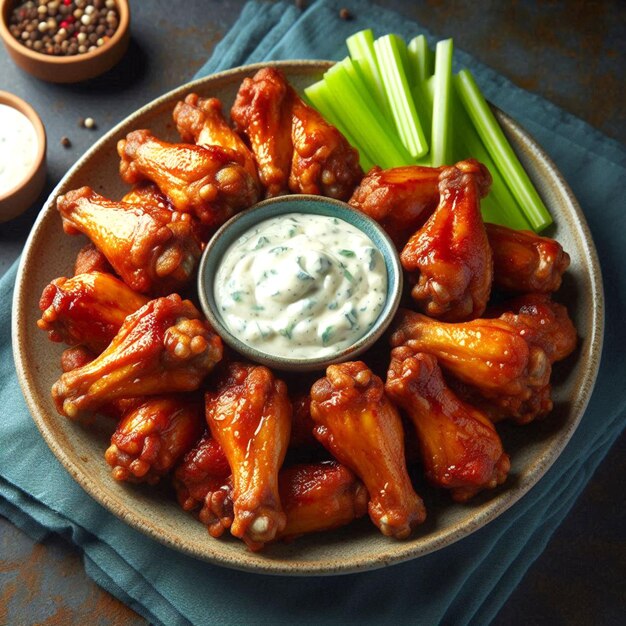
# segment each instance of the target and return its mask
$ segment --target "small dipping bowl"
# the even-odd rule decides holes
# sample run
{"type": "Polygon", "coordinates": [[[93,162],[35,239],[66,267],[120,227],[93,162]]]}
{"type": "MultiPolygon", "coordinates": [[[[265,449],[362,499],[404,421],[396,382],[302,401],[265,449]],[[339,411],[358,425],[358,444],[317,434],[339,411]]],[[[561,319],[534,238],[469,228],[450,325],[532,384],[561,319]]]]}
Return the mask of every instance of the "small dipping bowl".
{"type": "Polygon", "coordinates": [[[279,370],[302,371],[322,370],[331,364],[351,360],[371,347],[383,334],[391,322],[399,306],[402,290],[402,270],[395,246],[381,227],[369,217],[340,201],[320,196],[302,194],[277,197],[263,201],[232,218],[219,229],[209,242],[202,255],[198,275],[198,292],[203,312],[227,345],[251,360],[279,370]],[[341,219],[364,233],[372,242],[381,254],[385,263],[387,276],[387,290],[385,303],[376,320],[366,333],[349,346],[330,355],[307,358],[280,356],[264,352],[246,343],[230,331],[221,315],[215,299],[214,286],[220,264],[226,252],[240,237],[260,223],[272,218],[293,213],[325,216],[341,219]]]}
{"type": "Polygon", "coordinates": [[[39,79],[55,83],[75,83],[96,77],[110,69],[121,59],[128,47],[130,36],[130,13],[128,0],[115,0],[119,18],[119,22],[116,30],[109,40],[95,50],[70,56],[52,55],[30,49],[17,40],[9,30],[9,22],[12,11],[22,0],[0,0],[0,36],[10,56],[18,67],[39,79]]]}
{"type": "Polygon", "coordinates": [[[0,223],[13,219],[30,207],[35,201],[41,192],[45,183],[46,175],[46,134],[43,124],[35,111],[28,103],[14,95],[0,90],[0,105],[6,106],[16,110],[27,118],[34,130],[35,138],[35,144],[33,158],[29,167],[23,169],[23,175],[15,179],[13,184],[9,188],[0,187],[0,223]]]}

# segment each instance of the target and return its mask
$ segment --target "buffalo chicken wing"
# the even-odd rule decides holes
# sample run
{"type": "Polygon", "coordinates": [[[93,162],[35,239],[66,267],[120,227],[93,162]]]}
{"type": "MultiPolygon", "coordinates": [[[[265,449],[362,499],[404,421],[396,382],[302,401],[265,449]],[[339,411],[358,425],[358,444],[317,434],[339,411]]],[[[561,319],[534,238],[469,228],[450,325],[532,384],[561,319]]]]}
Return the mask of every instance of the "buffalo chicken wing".
{"type": "Polygon", "coordinates": [[[115,270],[128,286],[137,292],[158,294],[174,292],[190,280],[201,252],[190,224],[184,221],[174,221],[172,212],[165,208],[150,204],[137,205],[112,201],[98,194],[87,186],[70,192],[58,198],[57,205],[63,219],[64,231],[70,234],[81,232],[87,236],[106,257],[115,270]]]}
{"type": "Polygon", "coordinates": [[[66,373],[53,385],[52,394],[59,413],[75,419],[85,412],[95,410],[115,399],[197,390],[204,378],[221,359],[223,350],[221,339],[216,335],[191,302],[173,294],[167,297],[153,300],[126,318],[119,331],[110,344],[96,359],[84,366],[66,373]]]}
{"type": "MultiPolygon", "coordinates": [[[[223,449],[232,472],[232,496],[225,491],[207,494],[217,509],[215,525],[219,527],[219,518],[227,518],[221,526],[229,526],[232,518],[231,534],[243,540],[251,550],[258,550],[266,543],[273,540],[284,528],[286,520],[281,504],[278,489],[278,472],[283,462],[289,442],[292,410],[285,383],[275,378],[267,367],[233,362],[228,365],[224,375],[217,384],[217,390],[206,392],[206,420],[213,436],[223,449]],[[224,512],[229,508],[228,500],[232,500],[233,518],[224,512]]],[[[214,527],[212,535],[219,532],[214,527]]]]}
{"type": "Polygon", "coordinates": [[[425,520],[425,510],[422,500],[414,491],[407,471],[404,452],[404,438],[401,420],[397,411],[385,395],[381,379],[374,375],[363,362],[350,362],[328,367],[326,376],[315,383],[311,390],[311,414],[316,424],[314,434],[339,462],[351,468],[364,483],[369,493],[370,500],[368,507],[370,518],[383,534],[400,539],[408,537],[414,527],[425,520]]]}
{"type": "Polygon", "coordinates": [[[188,144],[172,144],[159,140],[147,130],[138,130],[130,133],[118,143],[118,153],[121,159],[120,174],[123,180],[131,185],[145,180],[154,182],[166,196],[177,211],[194,214],[205,226],[217,228],[235,213],[254,204],[258,198],[258,188],[255,180],[246,170],[238,153],[218,146],[200,146],[188,144]]]}
{"type": "Polygon", "coordinates": [[[38,327],[47,332],[50,339],[56,342],[64,342],[71,345],[83,344],[97,355],[108,346],[120,329],[126,317],[139,309],[148,302],[147,298],[134,292],[124,283],[110,274],[98,272],[92,272],[68,278],[62,277],[56,279],[45,288],[40,299],[39,306],[42,312],[41,318],[37,323],[38,327]]]}
{"type": "Polygon", "coordinates": [[[478,410],[458,399],[445,383],[435,357],[415,351],[407,346],[393,349],[385,390],[390,398],[406,411],[412,421],[417,433],[422,459],[428,479],[437,486],[449,489],[455,501],[466,501],[482,489],[494,487],[505,480],[510,464],[508,456],[504,453],[500,439],[491,421],[478,410]]]}
{"type": "Polygon", "coordinates": [[[556,240],[538,235],[529,231],[515,230],[507,227],[491,224],[486,224],[487,235],[493,252],[494,266],[494,285],[506,291],[519,292],[553,292],[559,289],[563,274],[570,264],[570,257],[556,240]]]}
{"type": "Polygon", "coordinates": [[[451,167],[443,169],[439,177],[439,205],[426,224],[413,235],[402,251],[401,261],[413,285],[411,293],[419,308],[430,316],[449,321],[458,321],[478,317],[484,312],[490,294],[493,276],[492,256],[480,211],[480,189],[488,189],[491,179],[487,169],[475,160],[468,160],[451,167]]]}
{"type": "Polygon", "coordinates": [[[111,444],[105,453],[105,460],[111,466],[114,479],[118,481],[145,482],[153,484],[170,471],[182,456],[191,449],[202,431],[204,420],[200,403],[191,401],[175,396],[156,396],[147,399],[127,412],[123,417],[111,439],[111,444]]]}

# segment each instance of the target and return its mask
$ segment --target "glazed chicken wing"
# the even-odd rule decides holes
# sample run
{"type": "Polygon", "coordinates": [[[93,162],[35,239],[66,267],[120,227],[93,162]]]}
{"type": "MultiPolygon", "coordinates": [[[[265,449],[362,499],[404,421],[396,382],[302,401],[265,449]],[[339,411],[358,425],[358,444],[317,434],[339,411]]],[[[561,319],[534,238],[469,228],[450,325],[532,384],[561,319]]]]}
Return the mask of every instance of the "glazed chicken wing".
{"type": "Polygon", "coordinates": [[[338,129],[324,120],[318,112],[306,104],[290,86],[292,103],[292,132],[293,154],[289,180],[289,188],[292,193],[321,195],[347,201],[363,176],[357,150],[352,147],[338,129]]]}
{"type": "Polygon", "coordinates": [[[138,406],[128,411],[123,417],[111,439],[111,444],[105,453],[105,460],[112,468],[113,478],[118,481],[145,482],[154,484],[170,471],[182,456],[190,450],[202,432],[204,422],[201,404],[176,396],[157,396],[148,398],[138,406]]]}
{"type": "Polygon", "coordinates": [[[64,373],[51,390],[59,413],[75,419],[85,412],[94,410],[114,399],[190,391],[198,389],[204,378],[222,358],[223,347],[220,337],[216,335],[191,302],[174,295],[153,300],[125,319],[119,331],[105,351],[93,361],[83,367],[64,373]]]}
{"type": "Polygon", "coordinates": [[[464,384],[473,388],[498,407],[502,414],[522,422],[528,421],[530,412],[540,410],[544,412],[552,407],[545,402],[549,395],[549,380],[551,372],[551,363],[543,349],[526,341],[515,327],[500,319],[478,319],[463,323],[444,323],[404,309],[398,317],[391,341],[393,347],[406,345],[418,352],[423,352],[435,356],[442,368],[464,384]]]}
{"type": "Polygon", "coordinates": [[[265,189],[265,197],[269,198],[287,193],[292,159],[292,126],[290,90],[281,72],[273,68],[262,68],[253,77],[244,79],[240,87],[230,113],[236,130],[247,138],[255,157],[261,182],[265,189]]]}
{"type": "Polygon", "coordinates": [[[173,221],[172,211],[150,204],[136,205],[112,201],[98,194],[87,186],[70,192],[58,198],[57,207],[63,219],[63,226],[66,233],[73,234],[80,232],[86,235],[106,257],[115,270],[132,290],[142,293],[169,293],[178,289],[190,280],[201,253],[190,224],[184,221],[173,221]]]}
{"type": "MultiPolygon", "coordinates": [[[[281,506],[278,488],[278,472],[283,462],[289,441],[292,409],[285,383],[275,378],[271,371],[266,367],[233,362],[227,365],[226,375],[219,381],[216,392],[206,392],[206,419],[213,436],[222,447],[231,468],[233,489],[232,496],[233,515],[231,533],[244,541],[251,550],[258,550],[266,543],[273,540],[284,527],[287,520],[281,506]]],[[[224,517],[223,513],[218,513],[217,518],[224,517]]],[[[206,498],[214,498],[213,494],[208,494],[206,498]]]]}
{"type": "Polygon", "coordinates": [[[363,175],[359,162],[358,153],[335,127],[325,121],[317,111],[307,105],[287,82],[280,70],[273,68],[262,68],[253,77],[243,80],[230,114],[237,130],[247,137],[254,152],[262,183],[266,189],[266,197],[272,197],[289,192],[322,195],[347,201],[363,175]]]}
{"type": "Polygon", "coordinates": [[[155,205],[163,209],[167,209],[173,212],[174,208],[169,200],[160,190],[155,184],[149,181],[143,181],[133,186],[122,198],[121,201],[128,204],[139,205],[141,206],[146,204],[151,205],[155,205]]]}
{"type": "Polygon", "coordinates": [[[494,266],[494,285],[505,290],[515,292],[552,292],[558,290],[561,284],[563,274],[570,264],[570,257],[556,240],[540,236],[532,232],[516,230],[493,224],[486,224],[487,235],[493,252],[494,266]]]}
{"type": "Polygon", "coordinates": [[[509,456],[504,453],[501,441],[491,421],[478,410],[458,399],[445,383],[435,357],[415,351],[409,347],[400,347],[393,350],[385,389],[390,398],[407,412],[417,432],[422,460],[428,480],[437,486],[450,489],[454,500],[462,502],[466,501],[484,488],[493,488],[504,481],[510,467],[509,456]]]}
{"type": "Polygon", "coordinates": [[[125,183],[134,184],[145,180],[154,182],[167,197],[177,211],[194,214],[204,225],[216,228],[237,212],[254,204],[258,198],[259,191],[255,180],[246,170],[239,154],[231,150],[217,146],[201,146],[186,144],[172,144],[159,140],[147,130],[138,130],[130,133],[117,146],[121,160],[120,174],[125,183]]]}
{"type": "Polygon", "coordinates": [[[63,277],[53,280],[43,291],[39,304],[42,314],[37,323],[38,327],[46,332],[52,341],[70,344],[83,344],[97,355],[107,347],[118,332],[127,316],[138,310],[148,302],[147,298],[134,292],[124,283],[110,274],[94,272],[67,278],[63,277]]]}
{"type": "Polygon", "coordinates": [[[542,293],[535,293],[524,295],[514,299],[506,301],[497,307],[489,310],[489,316],[496,316],[517,329],[519,333],[527,342],[543,349],[551,363],[564,359],[574,351],[577,343],[577,332],[565,306],[551,300],[550,294],[542,293]]]}
{"type": "Polygon", "coordinates": [[[337,460],[354,471],[364,483],[369,493],[370,499],[368,507],[370,518],[383,534],[400,539],[408,537],[414,527],[425,519],[425,510],[422,500],[414,491],[407,471],[404,452],[404,438],[401,420],[397,411],[385,395],[381,379],[374,375],[363,362],[350,362],[328,367],[326,376],[315,383],[311,390],[311,414],[316,424],[315,435],[337,460]]]}
{"type": "MultiPolygon", "coordinates": [[[[225,484],[231,473],[228,461],[221,446],[206,429],[204,435],[199,439],[191,450],[185,454],[182,460],[175,470],[173,480],[180,506],[187,511],[191,511],[203,508],[207,494],[217,491],[225,484]]],[[[202,519],[202,511],[199,515],[202,519]]]]}
{"type": "Polygon", "coordinates": [[[484,312],[490,294],[493,275],[492,256],[480,211],[480,189],[489,187],[491,178],[486,168],[476,161],[469,160],[443,170],[439,178],[440,201],[438,207],[423,227],[412,236],[402,251],[401,261],[413,285],[411,294],[420,309],[429,316],[449,321],[459,321],[478,317],[484,312]]]}
{"type": "Polygon", "coordinates": [[[325,461],[320,463],[297,465],[281,470],[279,477],[279,488],[281,499],[288,523],[278,536],[283,539],[291,539],[304,534],[332,529],[345,525],[367,513],[368,493],[361,481],[346,467],[334,461],[325,461]]]}
{"type": "Polygon", "coordinates": [[[195,144],[206,147],[214,145],[226,148],[240,155],[240,161],[252,179],[258,182],[258,175],[254,156],[241,138],[229,125],[222,114],[222,104],[218,98],[202,98],[194,93],[189,93],[183,101],[179,101],[174,109],[173,118],[183,142],[195,144]]]}
{"type": "Polygon", "coordinates": [[[394,168],[384,170],[376,165],[368,172],[354,192],[348,203],[378,222],[386,231],[399,249],[403,247],[411,235],[422,226],[437,206],[439,199],[438,181],[442,168],[433,168],[414,165],[394,168]]]}

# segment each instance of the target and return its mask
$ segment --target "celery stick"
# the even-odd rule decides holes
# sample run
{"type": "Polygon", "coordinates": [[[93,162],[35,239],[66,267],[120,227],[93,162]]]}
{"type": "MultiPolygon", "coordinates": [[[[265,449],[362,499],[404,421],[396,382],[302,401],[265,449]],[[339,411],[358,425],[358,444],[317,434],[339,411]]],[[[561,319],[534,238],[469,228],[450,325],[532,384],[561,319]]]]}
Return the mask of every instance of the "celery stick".
{"type": "Polygon", "coordinates": [[[551,223],[552,219],[540,197],[514,152],[489,106],[479,90],[469,70],[463,70],[455,78],[455,83],[464,106],[478,133],[533,229],[539,232],[551,223]]]}
{"type": "MultiPolygon", "coordinates": [[[[434,87],[434,77],[430,76],[419,84],[416,85],[413,90],[413,98],[422,126],[425,136],[430,136],[432,131],[432,122],[434,87]]],[[[431,150],[424,155],[415,160],[417,164],[425,166],[432,166],[431,161],[431,150]]]]}
{"type": "Polygon", "coordinates": [[[351,145],[356,148],[359,154],[359,161],[362,168],[365,172],[370,170],[374,162],[358,144],[341,121],[335,109],[335,105],[325,82],[322,80],[307,87],[304,91],[305,95],[309,102],[327,121],[335,126],[344,136],[351,145]]]}
{"type": "Polygon", "coordinates": [[[433,72],[433,54],[424,35],[419,35],[411,40],[407,48],[407,52],[409,64],[409,83],[415,85],[419,84],[431,76],[433,72]]]}
{"type": "Polygon", "coordinates": [[[487,151],[471,122],[460,100],[456,89],[452,89],[452,106],[454,131],[456,140],[453,153],[454,160],[458,161],[471,157],[475,158],[487,167],[492,177],[492,183],[490,191],[487,197],[481,200],[481,209],[484,220],[517,229],[531,229],[529,224],[487,151]]]}
{"type": "Polygon", "coordinates": [[[355,61],[359,61],[365,81],[380,110],[387,115],[391,115],[391,111],[388,104],[380,71],[374,50],[374,39],[373,32],[369,29],[355,33],[349,37],[346,42],[351,58],[355,61]]]}
{"type": "Polygon", "coordinates": [[[432,117],[431,144],[431,163],[434,168],[451,162],[452,123],[451,110],[452,67],[453,45],[452,38],[438,42],[436,47],[432,117]]]}
{"type": "Polygon", "coordinates": [[[363,149],[370,159],[383,168],[397,167],[411,162],[411,157],[401,143],[393,141],[394,131],[381,114],[374,101],[363,84],[359,82],[360,78],[352,66],[351,59],[346,59],[342,62],[338,63],[325,73],[324,80],[336,105],[335,109],[343,125],[349,133],[363,149]],[[350,67],[353,71],[352,77],[346,67],[350,67]]]}
{"type": "Polygon", "coordinates": [[[379,65],[387,97],[400,139],[411,155],[416,158],[422,156],[428,151],[428,147],[409,87],[402,59],[404,42],[397,35],[386,35],[374,41],[374,48],[379,65]]]}

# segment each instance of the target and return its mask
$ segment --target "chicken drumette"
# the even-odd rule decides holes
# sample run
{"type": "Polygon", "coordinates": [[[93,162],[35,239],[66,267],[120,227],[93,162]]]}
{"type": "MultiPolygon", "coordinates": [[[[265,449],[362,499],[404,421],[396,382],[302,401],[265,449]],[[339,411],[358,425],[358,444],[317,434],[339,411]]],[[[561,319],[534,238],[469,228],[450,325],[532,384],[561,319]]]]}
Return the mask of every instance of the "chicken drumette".
{"type": "Polygon", "coordinates": [[[56,279],[45,288],[40,299],[39,306],[42,312],[41,318],[37,323],[38,327],[47,332],[50,339],[56,342],[64,342],[71,345],[83,344],[97,355],[106,348],[118,332],[127,316],[135,312],[148,302],[147,298],[134,292],[124,283],[110,274],[94,272],[68,278],[62,277],[56,279]]]}
{"type": "Polygon", "coordinates": [[[171,211],[152,204],[137,205],[112,201],[98,194],[87,186],[70,192],[58,198],[57,207],[63,219],[63,226],[66,233],[73,234],[80,232],[86,235],[105,256],[115,270],[128,286],[137,292],[159,294],[174,291],[189,282],[201,253],[200,247],[188,222],[180,220],[175,221],[171,211]]]}
{"type": "Polygon", "coordinates": [[[78,418],[83,412],[95,410],[115,399],[197,390],[204,378],[221,359],[223,350],[221,340],[201,316],[193,304],[173,294],[167,297],[153,300],[126,318],[119,331],[103,353],[87,365],[63,374],[52,388],[52,394],[59,413],[71,418],[78,418]]]}
{"type": "Polygon", "coordinates": [[[231,111],[231,116],[238,131],[247,137],[256,159],[261,180],[266,190],[266,198],[291,192],[323,195],[344,200],[348,199],[363,175],[358,159],[358,153],[335,127],[325,121],[319,113],[307,105],[287,82],[280,70],[273,68],[262,68],[251,78],[246,78],[242,83],[231,111]]]}
{"type": "Polygon", "coordinates": [[[131,185],[145,180],[154,182],[166,196],[177,211],[194,214],[205,226],[217,228],[235,213],[256,203],[259,193],[257,183],[245,168],[240,155],[232,150],[217,146],[200,146],[180,143],[172,144],[159,140],[147,130],[138,130],[130,133],[118,143],[118,153],[121,159],[120,174],[123,180],[131,185]]]}
{"type": "Polygon", "coordinates": [[[376,221],[384,228],[400,251],[414,232],[424,224],[439,203],[439,176],[443,168],[433,168],[415,165],[393,168],[384,170],[376,165],[368,172],[354,192],[348,203],[376,221]]]}
{"type": "Polygon", "coordinates": [[[510,467],[509,457],[504,453],[500,439],[491,421],[476,408],[459,400],[446,385],[435,357],[415,351],[407,346],[393,349],[385,390],[390,398],[406,411],[412,421],[417,433],[421,455],[427,478],[435,485],[451,490],[452,497],[457,501],[466,501],[484,488],[492,488],[504,481],[510,467]]]}
{"type": "MultiPolygon", "coordinates": [[[[209,493],[216,520],[207,525],[228,526],[232,518],[231,533],[244,541],[250,549],[257,550],[277,536],[285,526],[286,518],[281,506],[278,488],[278,472],[283,462],[289,442],[292,410],[285,383],[275,377],[267,367],[233,362],[228,364],[224,375],[218,382],[216,391],[206,392],[206,419],[213,436],[223,449],[232,471],[232,496],[226,492],[209,493]],[[233,517],[228,516],[229,499],[232,500],[233,517]]],[[[218,534],[218,529],[214,528],[212,534],[218,534]]]]}
{"type": "Polygon", "coordinates": [[[488,242],[480,210],[480,190],[489,188],[491,178],[486,168],[473,159],[442,170],[439,179],[439,205],[423,227],[414,233],[402,251],[401,261],[413,285],[411,293],[419,308],[430,316],[449,321],[459,321],[478,317],[484,312],[490,294],[493,276],[492,254],[488,242]]]}
{"type": "Polygon", "coordinates": [[[381,379],[374,375],[363,362],[350,362],[328,367],[326,376],[315,383],[311,390],[311,414],[316,424],[315,435],[339,462],[351,468],[365,484],[370,496],[368,508],[371,519],[383,534],[401,539],[408,537],[414,527],[425,519],[425,510],[422,500],[414,491],[407,471],[404,452],[404,438],[401,420],[397,411],[385,395],[381,379]]]}
{"type": "Polygon", "coordinates": [[[494,285],[505,290],[515,292],[553,292],[559,289],[563,274],[570,265],[570,257],[556,240],[538,235],[529,231],[515,230],[507,227],[486,223],[486,232],[493,252],[494,266],[494,285]]]}
{"type": "Polygon", "coordinates": [[[254,156],[239,135],[229,126],[222,113],[222,104],[218,98],[202,98],[194,93],[189,93],[183,101],[179,101],[174,109],[173,118],[183,142],[195,144],[206,147],[214,145],[229,149],[241,156],[240,161],[248,173],[254,180],[258,182],[258,175],[254,156]]]}
{"type": "Polygon", "coordinates": [[[105,453],[105,460],[112,468],[112,474],[115,480],[122,481],[156,483],[169,472],[182,456],[190,450],[202,432],[204,420],[201,403],[178,396],[156,396],[148,398],[140,404],[126,412],[111,439],[111,444],[105,453]]]}
{"type": "Polygon", "coordinates": [[[540,413],[545,413],[551,409],[549,380],[551,372],[551,363],[543,349],[526,341],[515,327],[500,319],[478,319],[463,323],[445,323],[403,309],[399,314],[391,341],[393,347],[406,345],[418,352],[434,355],[443,369],[498,408],[502,416],[510,417],[520,422],[525,422],[540,413]]]}

